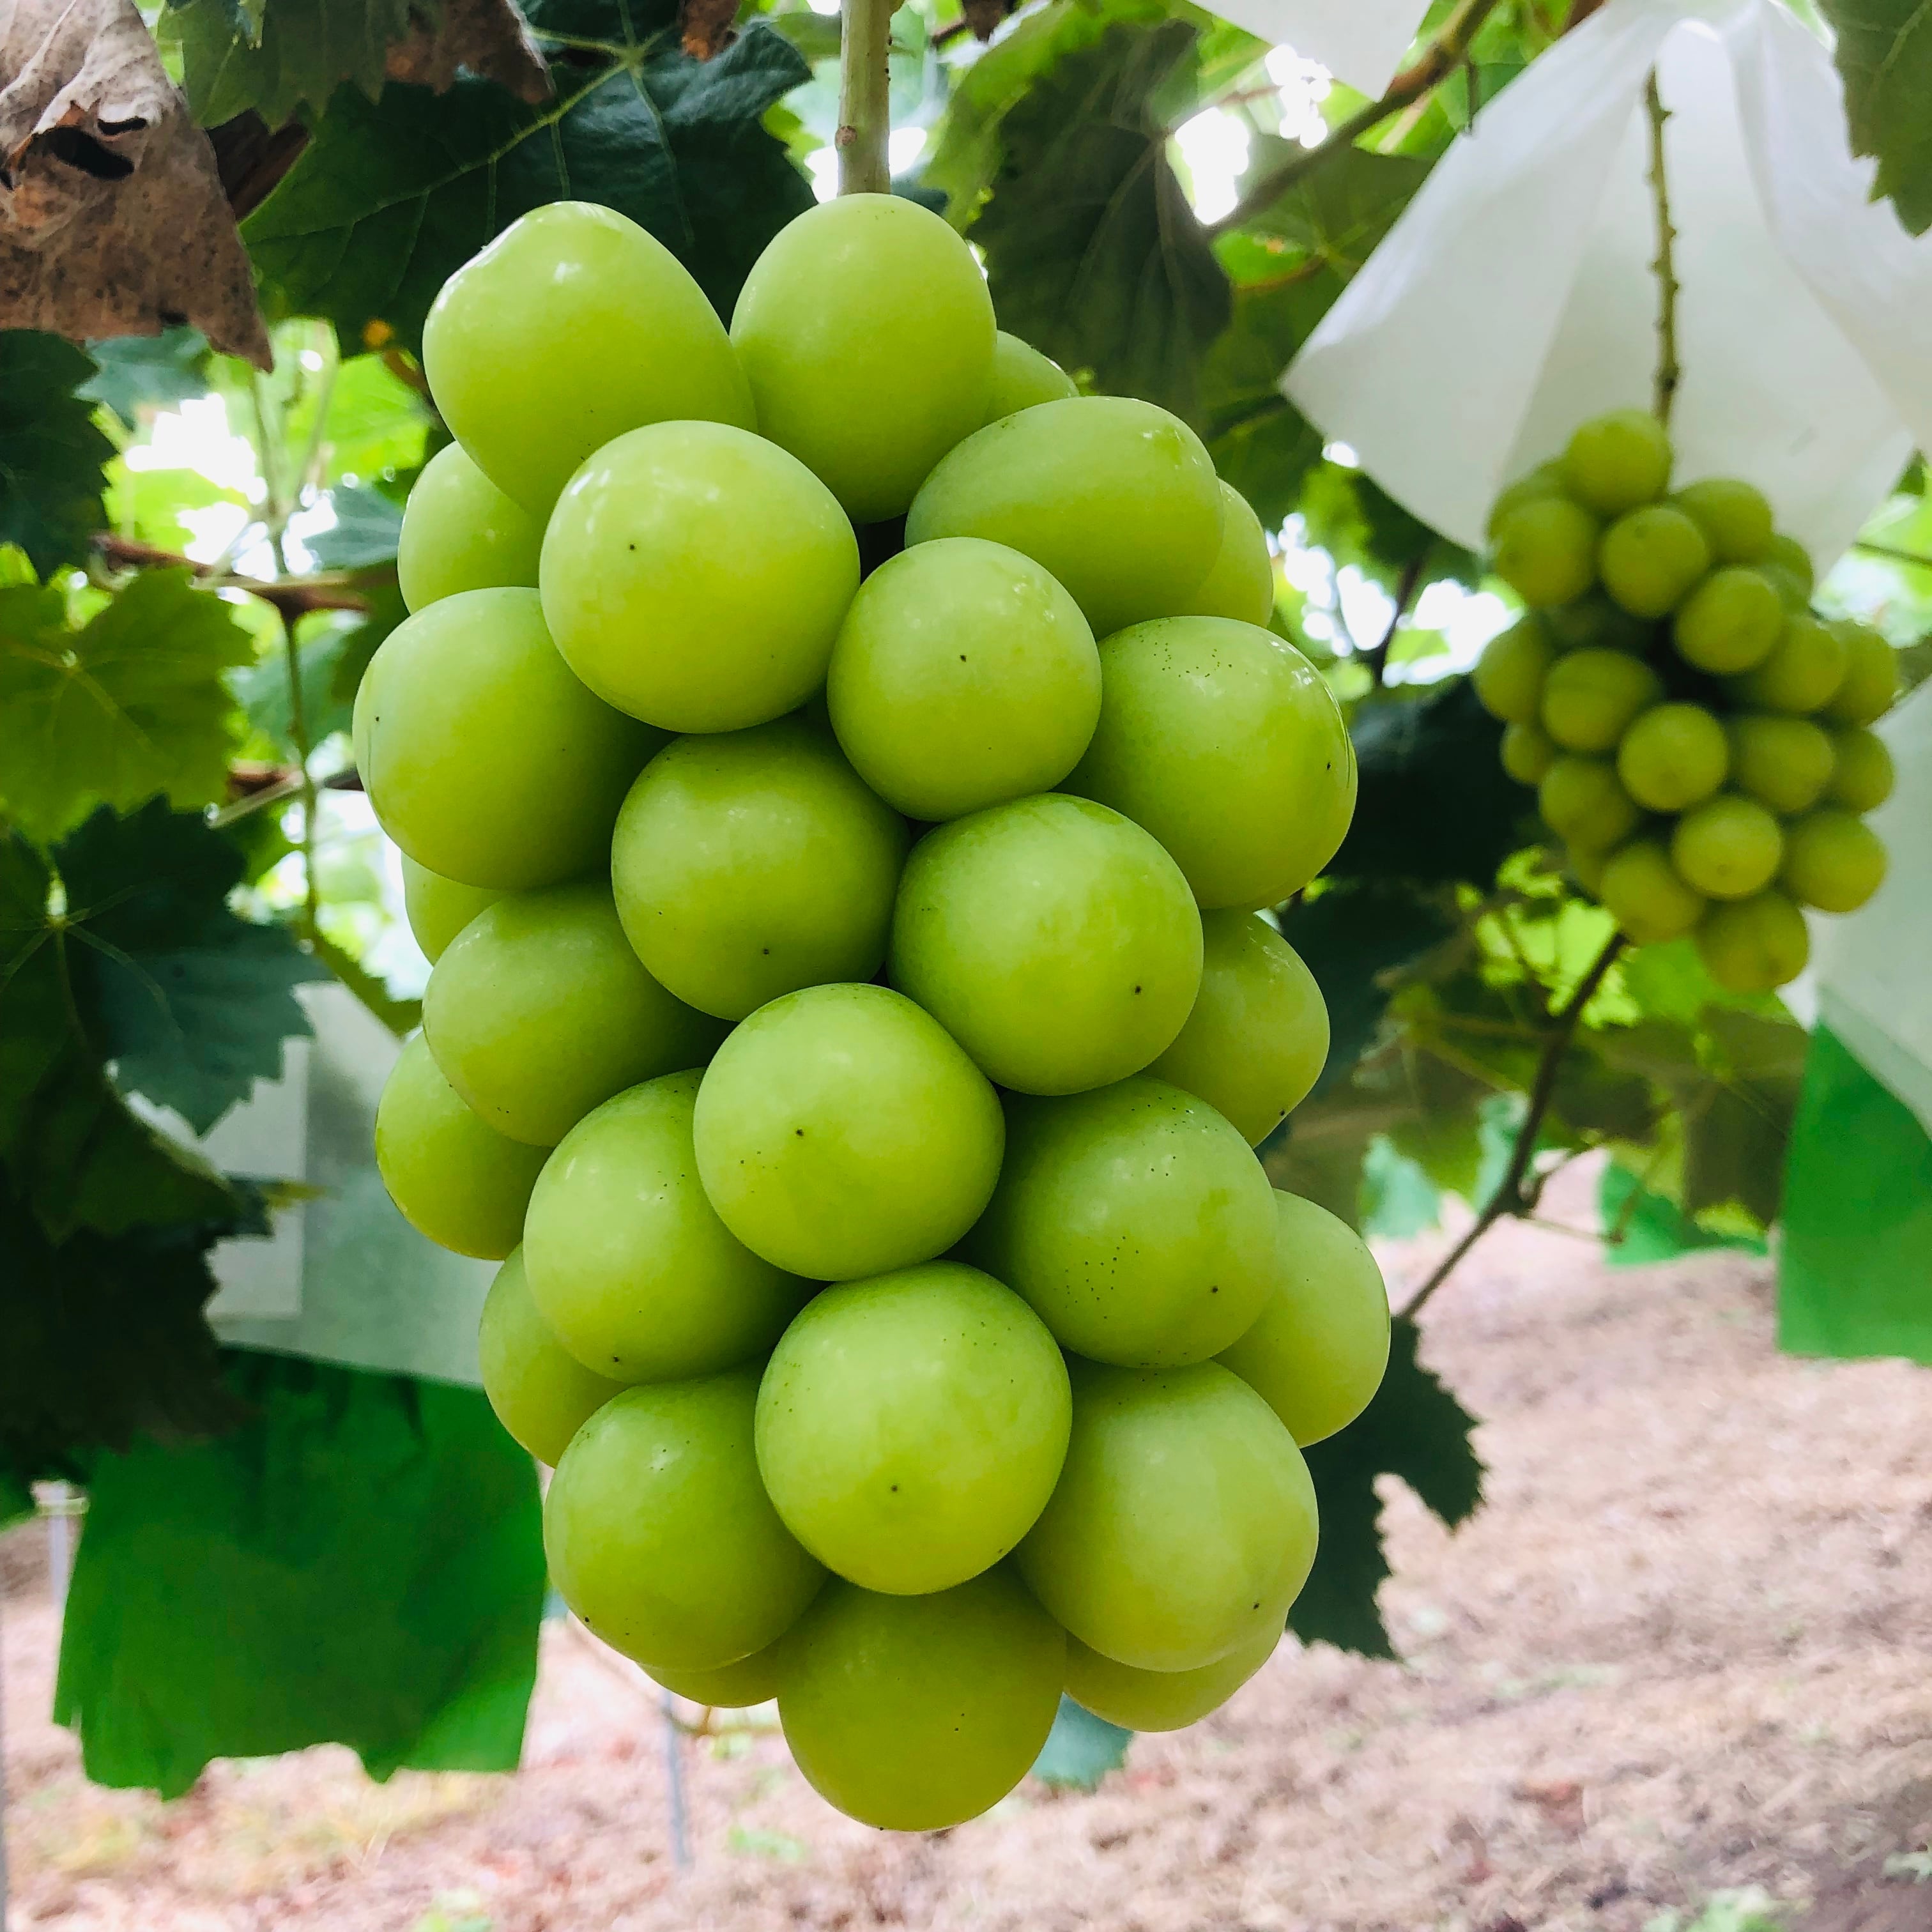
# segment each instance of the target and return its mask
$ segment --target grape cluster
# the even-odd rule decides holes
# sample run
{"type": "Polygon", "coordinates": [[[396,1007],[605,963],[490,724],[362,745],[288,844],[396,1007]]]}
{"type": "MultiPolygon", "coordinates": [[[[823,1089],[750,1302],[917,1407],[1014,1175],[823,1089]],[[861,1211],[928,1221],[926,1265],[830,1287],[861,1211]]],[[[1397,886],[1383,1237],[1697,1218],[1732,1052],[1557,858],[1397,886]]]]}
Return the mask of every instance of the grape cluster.
{"type": "Polygon", "coordinates": [[[1844,914],[1864,903],[1883,880],[1886,853],[1862,816],[1884,802],[1894,779],[1886,746],[1870,729],[1895,694],[1895,656],[1884,637],[1860,623],[1822,620],[1809,609],[1813,568],[1803,547],[1774,530],[1769,504],[1750,484],[1731,479],[1700,480],[1668,494],[1673,452],[1654,418],[1627,410],[1582,424],[1562,455],[1504,490],[1491,515],[1492,566],[1531,608],[1528,615],[1490,644],[1474,675],[1478,698],[1505,725],[1501,760],[1513,778],[1538,788],[1543,818],[1567,846],[1570,871],[1639,944],[1692,934],[1714,979],[1734,992],[1766,991],[1797,976],[1809,953],[1802,906],[1844,914]]]}
{"type": "Polygon", "coordinates": [[[1320,1208],[1273,1190],[1252,1150],[1313,1084],[1328,1049],[1328,1016],[1310,971],[1264,916],[1334,855],[1353,811],[1356,770],[1342,718],[1321,678],[1268,630],[1273,573],[1261,527],[1184,423],[1143,402],[1090,396],[996,323],[974,255],[944,221],[906,200],[856,195],[800,216],[754,266],[727,332],[674,256],[610,211],[562,203],[527,214],[451,278],[428,321],[424,372],[454,436],[410,496],[398,568],[410,615],[371,661],[356,706],[356,752],[374,808],[404,854],[409,918],[434,969],[376,1123],[378,1164],[404,1214],[444,1246],[502,1262],[482,1320],[484,1385],[510,1432],[551,1464],[544,1538],[556,1586],[586,1625],[676,1692],[715,1706],[776,1700],[796,1762],[833,1804],[878,1826],[931,1829],[983,1810],[1030,1768],[1066,1689],[1097,1713],[1142,1729],[1191,1723],[1261,1666],[1314,1558],[1316,1502],[1300,1448],[1349,1422],[1380,1381],[1389,1342],[1383,1283],[1360,1238],[1320,1208]]]}

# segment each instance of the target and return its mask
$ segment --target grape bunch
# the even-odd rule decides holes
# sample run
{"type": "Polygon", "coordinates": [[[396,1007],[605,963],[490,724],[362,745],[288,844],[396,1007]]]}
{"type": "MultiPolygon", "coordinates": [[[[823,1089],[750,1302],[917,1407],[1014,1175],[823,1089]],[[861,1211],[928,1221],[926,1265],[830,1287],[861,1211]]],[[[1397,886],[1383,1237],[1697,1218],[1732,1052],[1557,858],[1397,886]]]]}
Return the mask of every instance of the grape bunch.
{"type": "Polygon", "coordinates": [[[1822,620],[1810,609],[1813,568],[1803,546],[1774,530],[1771,506],[1749,483],[1720,478],[1696,482],[1668,494],[1673,452],[1664,427],[1646,412],[1623,410],[1582,424],[1562,455],[1504,490],[1491,514],[1492,567],[1530,606],[1528,615],[1490,642],[1474,674],[1478,697],[1504,725],[1501,759],[1511,777],[1538,788],[1542,818],[1567,847],[1570,871],[1640,944],[1692,934],[1714,980],[1736,992],[1766,991],[1796,977],[1809,955],[1803,907],[1846,914],[1870,898],[1886,874],[1886,849],[1862,817],[1885,801],[1894,781],[1888,748],[1870,729],[1895,695],[1895,656],[1883,636],[1856,622],[1822,620]]]}
{"type": "Polygon", "coordinates": [[[753,266],[727,331],[675,258],[619,214],[568,202],[526,214],[450,279],[427,322],[424,373],[454,437],[410,496],[398,566],[410,615],[374,656],[355,710],[356,754],[374,809],[404,854],[409,920],[434,968],[376,1122],[378,1165],[401,1211],[445,1246],[502,1262],[482,1317],[484,1386],[510,1433],[554,1470],[544,1519],[553,1579],[585,1624],[676,1694],[719,1706],[776,1700],[796,1762],[832,1803],[876,1826],[932,1829],[980,1813],[1030,1769],[1065,1691],[1124,1725],[1173,1729],[1218,1706],[1270,1654],[1315,1555],[1316,1501],[1300,1451],[1360,1412],[1387,1360],[1388,1306],[1376,1265],[1354,1232],[1312,1204],[1274,1190],[1252,1150],[1312,1087],[1329,1045],[1319,988],[1266,916],[1333,856],[1353,811],[1356,767],[1337,706],[1309,664],[1269,631],[1273,572],[1261,526],[1183,422],[1137,400],[1089,396],[996,322],[973,253],[942,220],[902,198],[854,195],[800,216],[753,266]]]}

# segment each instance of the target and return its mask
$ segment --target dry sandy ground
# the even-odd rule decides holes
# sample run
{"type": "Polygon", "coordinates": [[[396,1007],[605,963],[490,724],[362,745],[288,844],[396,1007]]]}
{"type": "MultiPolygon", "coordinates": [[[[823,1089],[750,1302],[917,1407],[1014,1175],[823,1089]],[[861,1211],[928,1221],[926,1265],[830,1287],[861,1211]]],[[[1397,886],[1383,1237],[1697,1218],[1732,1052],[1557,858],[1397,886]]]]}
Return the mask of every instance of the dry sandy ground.
{"type": "MultiPolygon", "coordinates": [[[[53,1634],[44,1581],[16,1558],[5,1613],[6,1745],[17,1932],[857,1932],[880,1926],[967,1932],[1639,1932],[1660,1912],[1750,1884],[1791,1904],[1793,1932],[1932,1932],[1932,1884],[1882,1876],[1885,1857],[1924,1849],[1932,1828],[1932,1376],[1899,1364],[1806,1364],[1773,1352],[1768,1270],[1726,1256],[1612,1275],[1582,1241],[1508,1228],[1431,1306],[1426,1354],[1484,1416],[1490,1506],[1453,1539],[1398,1488],[1388,1507],[1396,1576],[1383,1597],[1406,1667],[1289,1648],[1225,1710],[1187,1734],[1138,1742],[1126,1772],[1085,1798],[1024,1789],[988,1818],[947,1834],[892,1840],[834,1817],[805,1788],[769,1730],[686,1742],[693,1866],[673,1864],[658,1712],[638,1680],[568,1627],[550,1628],[524,1771],[512,1780],[406,1774],[377,1788],[338,1749],[217,1768],[176,1806],[88,1787],[69,1740],[46,1723],[53,1634]]],[[[1414,1278],[1425,1250],[1392,1256],[1391,1274],[1414,1278]]],[[[1580,1176],[1552,1211],[1584,1216],[1580,1176]]]]}

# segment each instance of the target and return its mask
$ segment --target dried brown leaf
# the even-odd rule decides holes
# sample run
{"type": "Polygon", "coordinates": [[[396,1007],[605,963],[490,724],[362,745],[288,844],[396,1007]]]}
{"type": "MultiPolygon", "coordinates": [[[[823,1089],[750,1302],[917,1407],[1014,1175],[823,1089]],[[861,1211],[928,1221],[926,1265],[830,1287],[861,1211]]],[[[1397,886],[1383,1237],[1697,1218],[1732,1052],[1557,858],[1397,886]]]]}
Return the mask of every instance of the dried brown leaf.
{"type": "Polygon", "coordinates": [[[1012,8],[1008,0],[962,0],[962,14],[976,39],[982,43],[988,41],[1012,8]]]}
{"type": "Polygon", "coordinates": [[[737,0],[680,0],[680,17],[683,52],[699,61],[707,61],[723,50],[734,38],[737,0]]]}
{"type": "Polygon", "coordinates": [[[388,48],[385,64],[387,78],[445,92],[453,84],[460,66],[496,82],[530,105],[540,105],[551,98],[553,89],[548,69],[512,0],[442,0],[440,23],[432,29],[413,11],[410,36],[388,48]]]}

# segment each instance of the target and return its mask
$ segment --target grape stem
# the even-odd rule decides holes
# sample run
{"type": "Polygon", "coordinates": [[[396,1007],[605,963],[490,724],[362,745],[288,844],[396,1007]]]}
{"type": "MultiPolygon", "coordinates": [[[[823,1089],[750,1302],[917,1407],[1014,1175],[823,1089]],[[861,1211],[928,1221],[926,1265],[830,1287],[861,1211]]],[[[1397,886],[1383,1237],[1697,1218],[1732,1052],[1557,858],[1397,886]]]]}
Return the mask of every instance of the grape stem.
{"type": "Polygon", "coordinates": [[[1674,266],[1674,244],[1678,236],[1672,220],[1665,166],[1664,128],[1670,116],[1662,100],[1654,68],[1647,78],[1645,94],[1650,158],[1648,178],[1652,189],[1656,225],[1657,252],[1651,266],[1658,283],[1658,358],[1654,380],[1653,413],[1666,428],[1682,374],[1677,342],[1677,302],[1680,288],[1674,266]]]}
{"type": "Polygon", "coordinates": [[[890,23],[898,0],[842,0],[838,120],[834,143],[838,158],[839,195],[890,192],[890,23]]]}
{"type": "Polygon", "coordinates": [[[1624,936],[1619,932],[1609,938],[1570,996],[1550,1014],[1524,1118],[1519,1127],[1506,1172],[1472,1224],[1398,1312],[1398,1318],[1411,1320],[1450,1276],[1490,1228],[1504,1216],[1525,1218],[1534,1214],[1545,1177],[1532,1173],[1538,1135],[1552,1101],[1562,1064],[1585,1010],[1624,946],[1624,936]]]}

